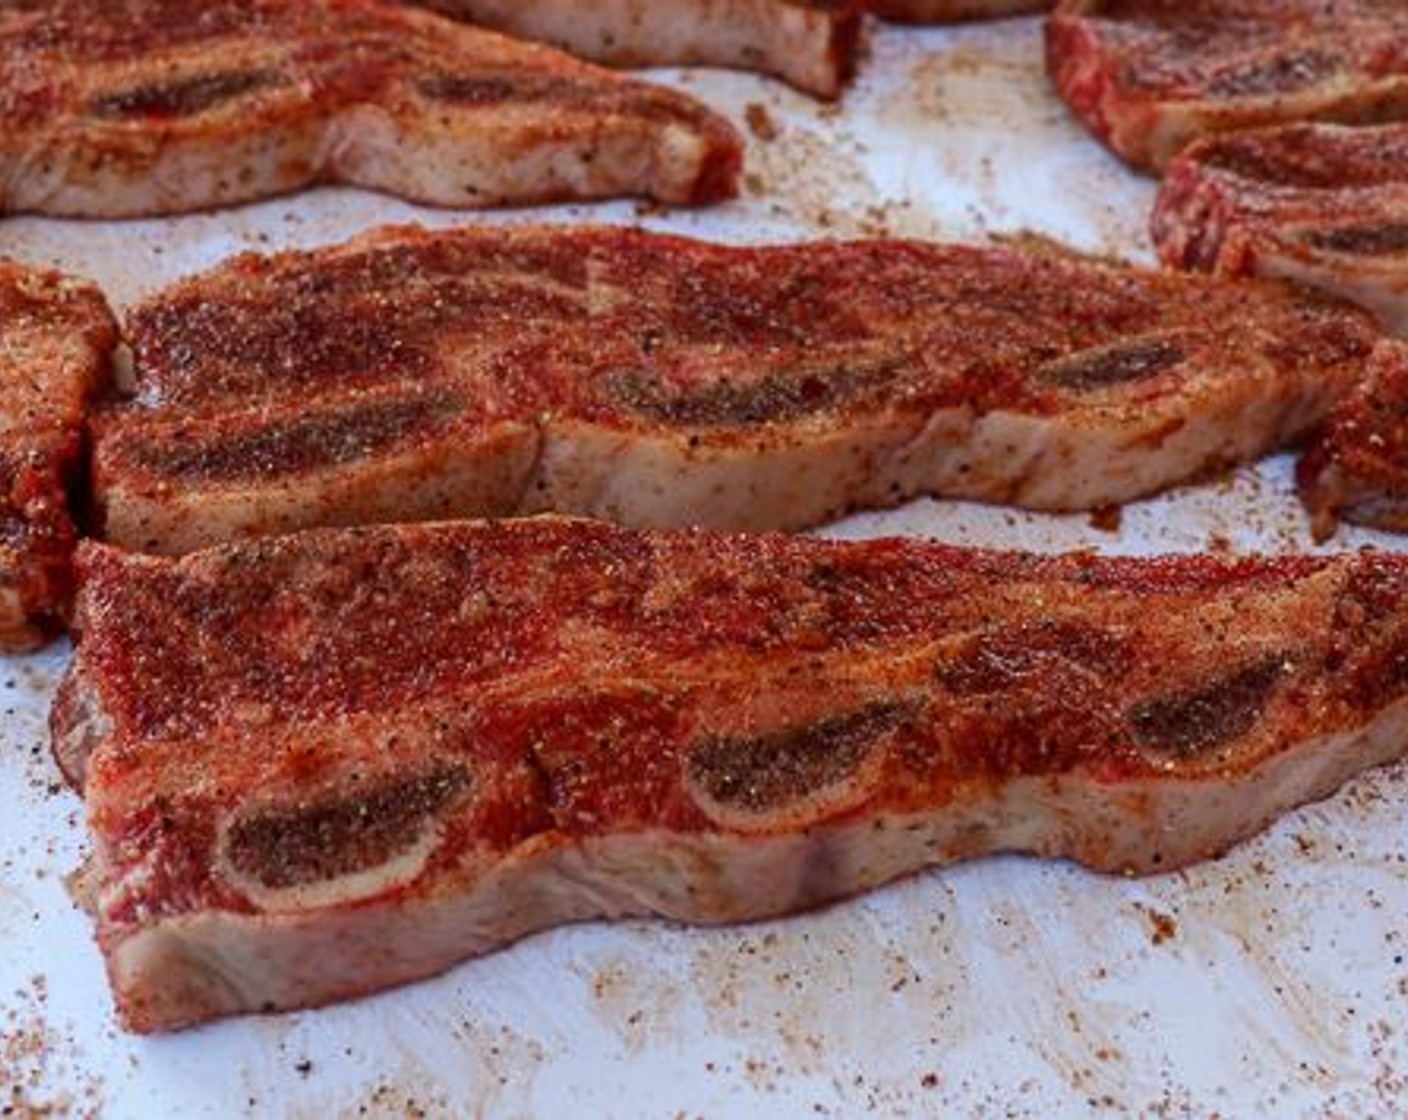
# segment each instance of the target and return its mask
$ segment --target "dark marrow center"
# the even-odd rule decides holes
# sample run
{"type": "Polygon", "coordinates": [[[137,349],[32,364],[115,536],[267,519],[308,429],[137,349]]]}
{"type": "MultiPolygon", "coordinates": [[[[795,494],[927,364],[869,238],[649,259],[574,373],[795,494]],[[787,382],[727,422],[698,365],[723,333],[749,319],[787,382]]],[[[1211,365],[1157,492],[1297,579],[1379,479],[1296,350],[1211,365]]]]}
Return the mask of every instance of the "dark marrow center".
{"type": "Polygon", "coordinates": [[[586,78],[546,76],[531,74],[457,74],[441,73],[423,76],[415,82],[416,91],[429,101],[465,109],[493,108],[508,103],[516,105],[547,105],[565,111],[594,111],[600,113],[619,113],[660,121],[672,121],[701,117],[702,111],[669,91],[643,87],[627,82],[608,82],[586,78]]]}
{"type": "Polygon", "coordinates": [[[380,866],[412,846],[420,837],[425,825],[464,793],[470,785],[469,775],[460,765],[444,764],[422,775],[398,779],[290,807],[265,810],[240,819],[229,830],[226,841],[227,857],[238,871],[269,888],[281,889],[327,881],[380,866]]]}
{"type": "Polygon", "coordinates": [[[1293,662],[1285,656],[1275,655],[1260,659],[1204,688],[1144,701],[1131,710],[1129,719],[1137,741],[1144,747],[1162,755],[1178,759],[1188,759],[1235,740],[1250,731],[1265,709],[1277,685],[1293,662]]]}
{"type": "Polygon", "coordinates": [[[1387,223],[1387,224],[1311,230],[1302,235],[1303,241],[1314,248],[1340,253],[1365,256],[1390,255],[1408,252],[1408,223],[1387,223]]]}
{"type": "Polygon", "coordinates": [[[1042,365],[1035,371],[1038,379],[1062,389],[1084,392],[1113,387],[1155,376],[1183,362],[1186,356],[1181,347],[1166,339],[1142,339],[1078,353],[1042,365]]]}
{"type": "Polygon", "coordinates": [[[752,812],[775,809],[837,785],[852,777],[881,738],[900,727],[914,715],[913,704],[901,702],[877,702],[855,711],[829,717],[807,725],[756,737],[720,737],[702,741],[690,754],[688,764],[690,776],[716,803],[752,812]]]}
{"type": "Polygon", "coordinates": [[[136,117],[177,118],[194,115],[262,88],[269,88],[282,83],[280,77],[271,71],[251,70],[225,73],[193,76],[160,83],[155,82],[101,95],[90,101],[89,110],[94,116],[118,119],[136,117]]]}
{"type": "Polygon", "coordinates": [[[672,387],[648,371],[622,371],[608,377],[603,388],[609,400],[623,409],[656,422],[707,428],[761,424],[796,420],[881,397],[901,376],[909,364],[903,357],[889,357],[877,361],[848,363],[767,375],[750,382],[722,380],[694,386],[672,387]]]}
{"type": "Polygon", "coordinates": [[[243,433],[214,433],[188,436],[190,442],[160,441],[142,449],[141,461],[146,468],[162,474],[220,481],[272,476],[347,463],[429,437],[460,412],[460,402],[447,394],[416,399],[373,402],[336,412],[272,419],[266,427],[243,433]]]}
{"type": "Polygon", "coordinates": [[[1325,133],[1317,124],[1279,128],[1270,133],[1225,134],[1201,147],[1200,161],[1212,169],[1256,182],[1312,191],[1338,191],[1350,186],[1357,188],[1398,184],[1408,181],[1408,136],[1376,134],[1372,129],[1353,129],[1346,132],[1325,133]]]}

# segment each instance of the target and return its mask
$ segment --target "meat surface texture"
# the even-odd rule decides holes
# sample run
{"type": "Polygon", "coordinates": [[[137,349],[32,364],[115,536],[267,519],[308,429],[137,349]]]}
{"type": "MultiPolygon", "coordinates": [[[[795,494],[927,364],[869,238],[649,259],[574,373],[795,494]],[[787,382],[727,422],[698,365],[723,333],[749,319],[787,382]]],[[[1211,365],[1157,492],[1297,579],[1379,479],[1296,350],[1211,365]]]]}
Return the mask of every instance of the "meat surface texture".
{"type": "Polygon", "coordinates": [[[1190,142],[1213,134],[1292,122],[1372,123],[1408,117],[1408,7],[1399,0],[1102,0],[1061,0],[1047,24],[1048,69],[1061,95],[1092,131],[1128,162],[1146,170],[1161,171],[1190,142]]]}
{"type": "Polygon", "coordinates": [[[1371,308],[1389,331],[1408,336],[1408,123],[1377,126],[1298,125],[1210,138],[1192,145],[1169,167],[1154,214],[1151,230],[1163,261],[1177,267],[1207,271],[1230,277],[1256,275],[1278,277],[1321,288],[1371,308]]]}
{"type": "Polygon", "coordinates": [[[884,241],[736,249],[623,229],[521,227],[454,231],[383,230],[338,248],[269,257],[245,256],[161,293],[130,316],[137,395],[97,415],[93,487],[106,539],[133,549],[167,553],[304,527],[549,512],[590,515],[633,526],[793,529],[926,493],[1052,510],[1081,510],[1124,501],[1267,452],[1309,429],[1359,376],[1377,337],[1367,314],[1286,288],[1149,272],[1065,254],[884,241]]]}
{"type": "Polygon", "coordinates": [[[581,57],[617,66],[706,65],[754,70],[780,77],[802,90],[826,98],[838,97],[854,70],[861,27],[860,3],[848,0],[600,0],[586,5],[577,0],[420,0],[425,7],[515,36],[551,43],[581,57]]]}
{"type": "Polygon", "coordinates": [[[974,552],[912,541],[830,542],[784,536],[630,532],[595,523],[539,519],[323,531],[234,545],[171,561],[86,544],[80,555],[79,650],[51,717],[55,746],[67,771],[85,776],[98,934],[123,1022],[137,1032],[175,1028],[223,1014],[316,1005],[415,979],[559,922],[647,913],[699,924],[744,921],[807,909],[929,866],[1002,850],[1070,858],[1107,873],[1155,873],[1219,854],[1296,804],[1326,795],[1355,773],[1400,756],[1408,739],[1408,557],[1102,559],[974,552]]]}
{"type": "Polygon", "coordinates": [[[0,258],[0,652],[11,653],[32,649],[61,629],[67,619],[72,593],[71,561],[76,539],[67,490],[78,472],[84,415],[90,398],[107,383],[118,328],[101,296],[92,286],[48,271],[0,258]]]}
{"type": "Polygon", "coordinates": [[[883,19],[909,23],[944,23],[973,20],[996,19],[1041,12],[1052,8],[1052,0],[870,0],[869,8],[883,19]]]}
{"type": "Polygon", "coordinates": [[[521,43],[423,11],[370,0],[211,0],[55,0],[0,8],[0,211],[111,218],[180,212],[229,205],[334,181],[385,191],[419,202],[457,208],[639,194],[672,203],[705,203],[733,195],[741,159],[739,137],[728,123],[683,94],[628,80],[543,46],[521,43]]]}
{"type": "Polygon", "coordinates": [[[1318,540],[1333,536],[1340,519],[1384,530],[1408,533],[1408,346],[1384,346],[1376,354],[1369,374],[1362,383],[1332,414],[1298,464],[1298,481],[1303,499],[1312,516],[1312,529],[1318,540]]]}

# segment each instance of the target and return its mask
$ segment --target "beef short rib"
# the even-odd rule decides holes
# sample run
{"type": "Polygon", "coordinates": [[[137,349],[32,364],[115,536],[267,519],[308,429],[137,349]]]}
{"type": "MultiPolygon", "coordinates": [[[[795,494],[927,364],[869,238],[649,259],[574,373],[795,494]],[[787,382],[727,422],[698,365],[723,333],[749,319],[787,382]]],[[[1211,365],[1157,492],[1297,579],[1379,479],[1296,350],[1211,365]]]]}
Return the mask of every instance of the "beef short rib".
{"type": "Polygon", "coordinates": [[[1092,131],[1128,162],[1146,170],[1161,171],[1188,143],[1208,135],[1269,125],[1309,121],[1375,122],[1408,117],[1408,6],[1397,0],[1120,0],[1061,0],[1047,24],[1048,68],[1060,94],[1092,131]]]}
{"type": "Polygon", "coordinates": [[[240,203],[329,181],[359,185],[429,204],[467,207],[639,194],[674,203],[707,203],[734,194],[741,156],[739,137],[728,123],[683,94],[631,81],[542,46],[521,43],[420,10],[371,0],[57,0],[0,7],[0,210],[107,217],[163,214],[240,203]]]}
{"type": "Polygon", "coordinates": [[[109,541],[144,551],[181,552],[226,540],[314,526],[550,511],[597,516],[634,526],[794,529],[926,492],[1059,511],[1118,503],[1264,453],[1314,425],[1358,377],[1376,337],[1367,314],[1286,288],[1156,273],[1060,253],[893,242],[731,248],[625,229],[520,227],[432,233],[411,229],[382,231],[337,248],[235,260],[159,294],[130,316],[138,395],[97,417],[93,488],[109,541]]]}
{"type": "Polygon", "coordinates": [[[51,272],[0,258],[0,652],[17,652],[35,647],[64,627],[72,597],[71,559],[76,537],[67,492],[79,473],[83,420],[90,398],[108,382],[118,328],[101,295],[92,286],[51,272]]]}
{"type": "Polygon", "coordinates": [[[1152,873],[1217,855],[1299,803],[1326,795],[1355,773],[1402,755],[1408,739],[1408,557],[1107,559],[975,552],[911,541],[829,542],[794,537],[631,532],[596,523],[538,520],[321,531],[225,547],[170,561],[87,544],[80,555],[79,651],[53,710],[54,743],[69,772],[85,774],[98,934],[123,1022],[138,1032],[173,1028],[236,1012],[316,1005],[419,978],[558,922],[644,913],[706,924],[801,911],[929,866],[1006,849],[1074,859],[1104,872],[1152,873]]]}
{"type": "Polygon", "coordinates": [[[861,24],[861,4],[856,0],[598,0],[586,5],[577,0],[419,0],[425,7],[512,35],[550,43],[581,57],[616,66],[709,65],[753,70],[778,76],[803,90],[828,99],[838,96],[854,70],[861,24]]]}
{"type": "Polygon", "coordinates": [[[1301,495],[1312,516],[1312,530],[1319,540],[1333,535],[1340,519],[1384,530],[1408,533],[1408,346],[1387,344],[1376,353],[1370,372],[1359,387],[1331,415],[1298,464],[1298,479],[1301,495]]]}
{"type": "Polygon", "coordinates": [[[1351,127],[1309,124],[1231,134],[1196,142],[1173,162],[1165,179],[1153,217],[1152,232],[1162,258],[1171,265],[1229,276],[1268,275],[1314,286],[1354,300],[1373,310],[1389,330],[1408,336],[1408,124],[1351,127]]]}

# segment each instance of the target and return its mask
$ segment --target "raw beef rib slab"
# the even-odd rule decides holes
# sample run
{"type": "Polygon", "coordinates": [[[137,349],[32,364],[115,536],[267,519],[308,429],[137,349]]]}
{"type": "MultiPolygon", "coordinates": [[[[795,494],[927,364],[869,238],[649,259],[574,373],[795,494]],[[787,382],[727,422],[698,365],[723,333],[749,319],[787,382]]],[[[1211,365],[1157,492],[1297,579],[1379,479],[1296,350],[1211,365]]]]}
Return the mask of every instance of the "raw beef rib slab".
{"type": "Polygon", "coordinates": [[[579,56],[617,66],[710,65],[754,70],[775,75],[805,91],[828,99],[838,96],[854,70],[861,24],[861,4],[855,0],[600,0],[586,5],[579,0],[418,0],[423,6],[516,36],[552,43],[579,56]]]}
{"type": "Polygon", "coordinates": [[[1062,254],[890,242],[730,248],[624,229],[524,227],[433,232],[385,230],[340,247],[270,257],[244,256],[158,295],[129,318],[138,396],[97,418],[93,485],[108,540],[142,551],[179,552],[234,538],[326,525],[555,511],[651,527],[796,528],[925,492],[1054,510],[1088,509],[1128,499],[1261,454],[1306,431],[1358,379],[1376,336],[1366,313],[1287,289],[1144,271],[1062,254]]]}
{"type": "Polygon", "coordinates": [[[1373,122],[1408,117],[1408,6],[1400,0],[1123,0],[1062,0],[1047,24],[1048,68],[1060,93],[1077,115],[1120,156],[1144,170],[1161,171],[1188,143],[1211,134],[1300,121],[1373,122]]]}
{"type": "Polygon", "coordinates": [[[779,536],[636,533],[595,523],[548,520],[317,531],[163,560],[88,544],[80,554],[79,651],[52,714],[55,744],[69,771],[86,769],[99,937],[123,1022],[138,1032],[174,1028],[226,1013],[315,1005],[411,980],[558,922],[641,913],[703,923],[749,920],[805,909],[932,865],[1006,849],[1072,858],[1104,872],[1151,873],[1219,854],[1297,803],[1326,795],[1353,774],[1401,755],[1408,740],[1408,557],[1117,560],[972,552],[910,541],[838,543],[779,536]]]}
{"type": "Polygon", "coordinates": [[[734,194],[741,146],[731,126],[685,95],[630,81],[545,47],[521,43],[413,8],[366,0],[55,0],[0,9],[0,210],[107,217],[173,213],[243,202],[326,182],[354,184],[441,206],[478,206],[639,194],[674,203],[707,203],[734,194]]]}
{"type": "Polygon", "coordinates": [[[883,19],[911,23],[943,23],[972,20],[997,19],[1046,11],[1052,7],[1052,0],[871,0],[869,8],[883,19]]]}
{"type": "Polygon", "coordinates": [[[1339,519],[1396,532],[1408,532],[1408,347],[1384,345],[1375,355],[1369,377],[1339,407],[1317,435],[1297,467],[1301,494],[1312,516],[1312,529],[1318,540],[1334,535],[1339,519]]]}
{"type": "Polygon", "coordinates": [[[1389,330],[1408,336],[1408,123],[1379,126],[1298,125],[1210,138],[1192,145],[1170,165],[1154,214],[1151,231],[1165,263],[1230,276],[1275,276],[1311,285],[1359,302],[1374,311],[1389,330]]]}
{"type": "Polygon", "coordinates": [[[68,488],[78,470],[82,441],[82,423],[88,400],[108,381],[118,328],[102,296],[91,285],[0,258],[0,653],[32,649],[64,627],[72,594],[71,562],[76,536],[69,509],[68,488]]]}

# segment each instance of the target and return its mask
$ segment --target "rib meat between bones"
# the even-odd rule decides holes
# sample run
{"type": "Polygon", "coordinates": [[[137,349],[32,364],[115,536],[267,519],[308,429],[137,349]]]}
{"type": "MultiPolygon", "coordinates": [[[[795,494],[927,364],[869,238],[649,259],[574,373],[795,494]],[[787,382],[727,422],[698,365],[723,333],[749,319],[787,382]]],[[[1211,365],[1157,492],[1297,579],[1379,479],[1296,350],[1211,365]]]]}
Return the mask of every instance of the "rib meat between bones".
{"type": "Polygon", "coordinates": [[[1069,858],[1108,872],[1153,873],[1219,854],[1297,803],[1326,795],[1353,774],[1401,755],[1408,740],[1408,558],[1396,555],[1262,559],[1107,559],[972,552],[911,541],[840,543],[777,536],[635,533],[595,523],[548,520],[324,531],[247,543],[171,560],[84,546],[77,657],[52,713],[55,746],[70,773],[85,773],[98,934],[123,1022],[139,1032],[175,1028],[219,1015],[322,1004],[415,979],[559,922],[644,913],[709,924],[803,910],[928,866],[1007,849],[1069,858]]]}
{"type": "Polygon", "coordinates": [[[1059,253],[892,242],[733,248],[629,230],[578,227],[379,232],[339,247],[267,257],[245,256],[158,294],[129,318],[138,394],[97,417],[93,488],[108,540],[143,551],[180,552],[225,540],[313,526],[549,511],[597,516],[636,526],[702,525],[731,529],[797,528],[926,492],[1057,511],[1092,508],[1127,500],[1264,453],[1303,433],[1357,380],[1376,338],[1367,314],[1286,288],[1172,276],[1059,253]]]}
{"type": "Polygon", "coordinates": [[[671,203],[705,203],[733,195],[741,159],[738,135],[724,120],[682,94],[624,79],[545,47],[512,40],[417,9],[369,0],[211,0],[56,0],[45,5],[7,5],[0,17],[0,210],[101,217],[139,216],[211,208],[335,181],[376,189],[428,204],[465,207],[644,194],[671,203]]]}
{"type": "Polygon", "coordinates": [[[1160,171],[1190,142],[1208,135],[1284,123],[1311,121],[1370,123],[1408,117],[1408,8],[1397,0],[1111,0],[1062,0],[1047,22],[1048,69],[1060,94],[1096,135],[1127,161],[1145,170],[1160,171]]]}

